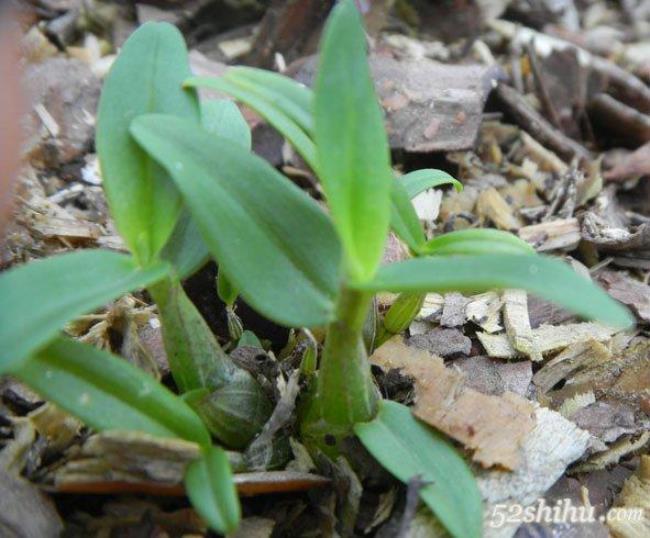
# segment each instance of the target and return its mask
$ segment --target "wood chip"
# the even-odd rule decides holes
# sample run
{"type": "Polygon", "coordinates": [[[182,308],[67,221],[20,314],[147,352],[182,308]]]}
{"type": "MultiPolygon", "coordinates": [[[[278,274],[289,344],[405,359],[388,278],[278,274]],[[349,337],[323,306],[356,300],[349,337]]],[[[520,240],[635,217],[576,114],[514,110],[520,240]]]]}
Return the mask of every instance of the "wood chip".
{"type": "Polygon", "coordinates": [[[471,352],[472,343],[470,338],[465,336],[459,329],[449,329],[435,328],[424,333],[410,336],[407,341],[408,345],[427,351],[432,354],[441,356],[446,358],[460,354],[467,355],[471,352]]]}
{"type": "Polygon", "coordinates": [[[641,450],[650,440],[650,432],[644,432],[638,438],[626,437],[614,443],[607,451],[596,454],[583,463],[572,468],[571,474],[591,472],[604,469],[609,466],[619,462],[622,458],[641,450]]]}
{"type": "Polygon", "coordinates": [[[614,298],[633,309],[639,319],[650,324],[650,286],[638,280],[631,278],[620,272],[608,271],[603,271],[598,274],[597,279],[605,288],[610,295],[614,298]]]}
{"type": "Polygon", "coordinates": [[[495,292],[488,292],[471,297],[466,309],[467,320],[472,322],[488,333],[495,333],[503,330],[500,320],[501,308],[503,303],[499,294],[495,292]]]}
{"type": "Polygon", "coordinates": [[[466,375],[465,385],[482,393],[499,396],[506,392],[511,392],[524,397],[528,394],[532,378],[532,361],[505,362],[500,360],[482,356],[455,359],[452,366],[459,369],[466,375]]]}
{"type": "Polygon", "coordinates": [[[607,523],[608,527],[616,538],[644,538],[650,535],[650,456],[645,455],[641,457],[639,466],[635,474],[626,481],[614,504],[615,507],[626,509],[642,517],[612,518],[607,523]]]}
{"type": "Polygon", "coordinates": [[[400,337],[395,337],[384,344],[371,356],[371,362],[386,370],[399,369],[414,379],[416,393],[413,411],[417,417],[445,433],[473,451],[473,459],[485,467],[496,465],[513,470],[520,464],[520,450],[526,436],[535,426],[533,406],[530,402],[511,392],[506,392],[501,396],[486,395],[465,386],[465,377],[462,372],[446,368],[441,358],[424,351],[407,346],[400,337]]]}
{"type": "MultiPolygon", "coordinates": [[[[607,341],[617,330],[597,323],[582,323],[570,324],[559,326],[544,325],[532,330],[533,343],[537,350],[544,355],[563,349],[571,345],[592,340],[599,341],[607,341]]],[[[507,335],[502,334],[496,335],[478,332],[477,336],[489,357],[512,359],[524,355],[513,347],[507,335]]]]}
{"type": "Polygon", "coordinates": [[[508,337],[513,348],[517,351],[528,357],[533,361],[543,361],[542,355],[537,348],[533,336],[528,313],[527,298],[527,293],[523,290],[511,289],[504,291],[502,295],[504,304],[504,323],[508,337]]]}
{"type": "Polygon", "coordinates": [[[527,506],[537,501],[562,475],[568,466],[585,452],[590,437],[588,433],[578,428],[558,413],[543,407],[535,407],[534,412],[535,426],[526,437],[522,446],[520,465],[514,472],[506,472],[498,470],[479,471],[477,475],[478,484],[486,505],[485,512],[484,538],[510,538],[514,533],[519,523],[507,524],[496,528],[491,524],[495,506],[503,504],[507,507],[516,504],[527,506]]]}
{"type": "Polygon", "coordinates": [[[611,355],[607,347],[598,342],[592,341],[573,344],[568,347],[561,353],[542,367],[533,377],[533,382],[542,393],[548,392],[554,386],[561,381],[575,372],[585,369],[596,364],[600,364],[610,360],[611,355]]]}
{"type": "Polygon", "coordinates": [[[519,237],[533,246],[538,252],[563,251],[572,251],[577,247],[581,238],[581,234],[579,222],[576,218],[568,218],[544,222],[523,227],[518,230],[519,237]]]}
{"type": "Polygon", "coordinates": [[[462,326],[465,322],[466,316],[466,307],[469,302],[462,294],[455,292],[445,294],[444,298],[445,300],[442,312],[440,323],[441,326],[450,328],[462,326]]]}
{"type": "Polygon", "coordinates": [[[495,188],[491,187],[479,193],[476,210],[479,217],[482,221],[488,221],[494,223],[496,227],[502,230],[509,231],[518,230],[522,225],[521,220],[515,216],[512,208],[495,188]]]}

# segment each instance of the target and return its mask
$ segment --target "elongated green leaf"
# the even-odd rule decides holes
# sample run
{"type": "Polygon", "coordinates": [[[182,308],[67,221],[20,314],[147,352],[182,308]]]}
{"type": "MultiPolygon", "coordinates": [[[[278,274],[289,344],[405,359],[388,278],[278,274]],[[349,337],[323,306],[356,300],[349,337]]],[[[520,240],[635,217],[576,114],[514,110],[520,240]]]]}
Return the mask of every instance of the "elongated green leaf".
{"type": "Polygon", "coordinates": [[[420,489],[420,497],[434,513],[451,535],[457,538],[480,538],[482,534],[482,501],[475,479],[464,460],[442,435],[417,420],[406,406],[390,401],[381,401],[378,416],[372,422],[356,424],[355,432],[369,452],[391,473],[405,484],[416,477],[430,484],[420,489]]]}
{"type": "Polygon", "coordinates": [[[235,531],[238,527],[241,516],[241,509],[226,452],[219,447],[213,446],[204,450],[201,457],[190,464],[187,469],[184,482],[187,494],[193,506],[206,523],[215,531],[225,535],[235,531]]]}
{"type": "Polygon", "coordinates": [[[316,171],[316,151],[312,141],[298,125],[281,111],[254,92],[243,88],[239,85],[223,78],[207,77],[193,77],[185,80],[185,87],[192,88],[207,88],[223,92],[234,97],[254,110],[272,125],[288,140],[292,143],[298,153],[312,169],[316,171]]]}
{"type": "Polygon", "coordinates": [[[308,326],[325,324],[332,318],[340,277],[340,246],[330,220],[316,203],[264,161],[230,142],[194,128],[187,122],[169,116],[149,115],[134,120],[132,131],[137,140],[172,174],[212,254],[248,303],[271,319],[289,326],[308,326]]]}
{"type": "Polygon", "coordinates": [[[240,145],[246,149],[250,150],[252,145],[251,131],[247,123],[236,104],[228,100],[222,99],[218,100],[203,101],[201,104],[202,122],[204,129],[218,136],[220,136],[240,145]]]}
{"type": "Polygon", "coordinates": [[[190,300],[177,280],[166,279],[150,287],[149,291],[155,300],[158,307],[163,329],[163,337],[171,372],[178,387],[183,392],[208,386],[221,385],[233,377],[236,367],[222,349],[208,325],[190,300]]]}
{"type": "Polygon", "coordinates": [[[102,250],[85,250],[56,256],[22,265],[0,274],[0,373],[5,371],[53,338],[65,324],[80,315],[93,310],[122,294],[147,285],[163,277],[170,268],[167,264],[157,264],[147,269],[139,269],[130,256],[102,250]]]}
{"type": "Polygon", "coordinates": [[[436,169],[421,169],[403,175],[398,178],[407,191],[409,198],[413,198],[425,190],[439,186],[446,185],[453,185],[456,191],[461,191],[463,186],[460,182],[444,171],[436,169]]]}
{"type": "Polygon", "coordinates": [[[424,231],[406,190],[399,180],[394,180],[392,185],[391,200],[391,226],[393,230],[402,241],[414,252],[418,252],[424,244],[426,240],[424,231]]]}
{"type": "Polygon", "coordinates": [[[239,292],[232,284],[227,276],[223,270],[219,270],[217,278],[217,292],[220,299],[228,306],[232,306],[235,302],[239,293],[239,292]]]}
{"type": "Polygon", "coordinates": [[[497,254],[473,256],[426,257],[409,260],[382,267],[373,281],[362,286],[363,290],[374,291],[408,292],[429,291],[444,292],[448,291],[477,292],[498,288],[521,288],[563,306],[581,316],[595,319],[614,326],[627,327],[633,324],[633,318],[627,309],[611,298],[600,288],[576,273],[560,261],[541,256],[497,254]]]}
{"type": "Polygon", "coordinates": [[[161,258],[171,263],[179,279],[184,279],[190,276],[204,265],[209,260],[209,252],[204,242],[196,225],[187,210],[183,210],[177,222],[175,229],[161,252],[161,258]]]}
{"type": "Polygon", "coordinates": [[[388,144],[381,111],[374,89],[366,56],[366,41],[360,16],[352,0],[343,0],[334,9],[328,19],[322,39],[318,73],[315,84],[314,112],[315,126],[314,132],[318,155],[318,172],[336,226],[344,247],[348,272],[352,280],[360,282],[369,280],[375,273],[382,256],[390,221],[390,198],[393,179],[388,144]]]}
{"type": "Polygon", "coordinates": [[[265,70],[248,67],[236,67],[231,69],[226,73],[225,78],[242,87],[257,94],[266,101],[280,110],[297,124],[309,135],[313,132],[313,118],[312,114],[313,98],[313,92],[303,85],[285,76],[265,70]]]}
{"type": "Polygon", "coordinates": [[[456,255],[465,254],[469,255],[490,254],[535,254],[534,248],[527,243],[511,233],[492,229],[472,229],[470,230],[461,230],[441,235],[426,242],[419,250],[423,254],[439,256],[446,255],[456,255]]]}
{"type": "Polygon", "coordinates": [[[131,138],[128,130],[132,119],[141,114],[151,112],[161,112],[187,118],[199,125],[199,107],[195,91],[182,90],[182,81],[191,74],[185,45],[181,34],[174,26],[164,23],[147,23],[141,27],[128,39],[113,66],[104,84],[99,106],[96,144],[109,205],[118,229],[129,247],[142,264],[147,263],[160,251],[173,231],[181,206],[180,196],[163,170],[154,163],[131,138]]]}
{"type": "Polygon", "coordinates": [[[13,367],[10,372],[35,390],[42,396],[79,418],[87,425],[97,430],[119,429],[140,431],[160,437],[178,437],[204,445],[210,444],[210,437],[198,416],[184,402],[146,373],[122,359],[89,345],[60,337],[28,360],[13,367]]]}

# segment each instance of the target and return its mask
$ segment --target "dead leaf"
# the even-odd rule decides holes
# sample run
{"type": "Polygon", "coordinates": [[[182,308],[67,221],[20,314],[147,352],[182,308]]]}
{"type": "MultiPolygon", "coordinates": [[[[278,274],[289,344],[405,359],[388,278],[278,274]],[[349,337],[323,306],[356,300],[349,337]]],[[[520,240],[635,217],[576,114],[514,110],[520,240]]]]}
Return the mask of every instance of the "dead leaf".
{"type": "Polygon", "coordinates": [[[605,288],[611,296],[626,305],[632,308],[640,320],[650,323],[650,286],[628,276],[621,272],[607,271],[602,271],[597,274],[597,279],[605,288]]]}

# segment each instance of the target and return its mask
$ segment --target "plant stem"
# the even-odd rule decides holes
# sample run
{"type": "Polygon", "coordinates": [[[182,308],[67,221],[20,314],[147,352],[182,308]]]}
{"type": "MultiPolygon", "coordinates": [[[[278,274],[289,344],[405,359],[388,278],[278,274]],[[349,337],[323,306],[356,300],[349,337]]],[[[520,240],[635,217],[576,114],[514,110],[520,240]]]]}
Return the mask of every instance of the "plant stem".
{"type": "Polygon", "coordinates": [[[371,420],[377,412],[378,391],[374,385],[362,335],[364,324],[372,299],[372,295],[347,288],[343,288],[339,302],[337,320],[328,326],[325,344],[320,364],[315,395],[309,405],[303,421],[303,435],[328,452],[332,453],[337,442],[342,438],[352,434],[352,428],[354,424],[371,420]]]}

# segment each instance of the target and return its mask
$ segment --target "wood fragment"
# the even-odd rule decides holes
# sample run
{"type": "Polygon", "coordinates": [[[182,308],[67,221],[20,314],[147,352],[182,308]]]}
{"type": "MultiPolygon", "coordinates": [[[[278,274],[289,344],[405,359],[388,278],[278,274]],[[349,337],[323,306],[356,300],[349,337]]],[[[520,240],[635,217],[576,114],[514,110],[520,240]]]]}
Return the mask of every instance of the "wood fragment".
{"type": "Polygon", "coordinates": [[[533,407],[529,401],[511,392],[506,392],[501,396],[486,395],[467,387],[462,372],[445,367],[441,358],[422,350],[407,346],[399,336],[393,338],[376,350],[370,358],[371,362],[385,370],[398,369],[414,379],[416,393],[413,411],[416,416],[460,442],[473,451],[473,459],[485,467],[496,465],[513,470],[519,465],[521,444],[534,426],[533,407]]]}
{"type": "Polygon", "coordinates": [[[567,218],[548,221],[523,227],[519,229],[518,234],[520,238],[529,243],[539,252],[547,252],[559,250],[568,252],[575,249],[578,245],[581,239],[581,232],[579,223],[577,218],[567,218]]]}
{"type": "Polygon", "coordinates": [[[494,524],[490,525],[495,506],[506,504],[505,509],[516,504],[525,507],[537,501],[563,474],[568,466],[582,455],[586,450],[590,437],[588,433],[578,428],[559,414],[546,408],[537,406],[534,411],[535,427],[526,437],[521,450],[521,465],[513,472],[506,472],[499,470],[480,470],[477,474],[477,481],[485,503],[484,538],[509,538],[513,536],[520,522],[503,525],[495,528],[494,524]]]}
{"type": "Polygon", "coordinates": [[[452,328],[461,326],[465,323],[466,317],[466,307],[470,300],[466,298],[461,294],[456,292],[446,293],[444,297],[445,301],[442,312],[440,323],[440,326],[452,328]]]}
{"type": "Polygon", "coordinates": [[[556,129],[544,118],[526,101],[525,97],[512,88],[500,82],[497,87],[496,94],[508,111],[513,115],[520,126],[541,143],[549,147],[564,159],[570,160],[575,157],[582,159],[591,159],[591,154],[585,147],[568,137],[556,129]]]}
{"type": "Polygon", "coordinates": [[[650,432],[646,431],[636,438],[630,437],[626,437],[615,442],[607,451],[599,453],[589,458],[587,461],[576,466],[571,470],[571,474],[591,472],[604,469],[609,466],[619,462],[624,457],[641,450],[650,440],[650,432]]]}
{"type": "Polygon", "coordinates": [[[615,538],[644,538],[650,535],[650,456],[644,454],[640,459],[640,464],[635,474],[627,479],[613,505],[617,508],[622,508],[642,517],[631,517],[611,518],[607,525],[615,538]]]}
{"type": "Polygon", "coordinates": [[[576,343],[568,347],[561,353],[542,367],[533,377],[533,382],[543,394],[552,389],[557,383],[573,374],[573,373],[610,360],[611,355],[607,347],[598,342],[592,341],[576,343]]]}
{"type": "Polygon", "coordinates": [[[534,341],[528,313],[527,298],[527,293],[523,290],[512,289],[503,291],[504,310],[503,308],[504,323],[508,337],[513,348],[517,351],[528,357],[533,361],[539,362],[543,360],[542,354],[538,350],[534,341]]]}
{"type": "Polygon", "coordinates": [[[650,116],[639,111],[617,100],[613,97],[604,93],[599,93],[593,97],[590,103],[589,108],[590,113],[598,123],[608,130],[608,134],[615,135],[622,140],[630,144],[635,145],[643,144],[650,140],[650,116]]]}
{"type": "Polygon", "coordinates": [[[500,295],[495,292],[488,292],[471,297],[466,309],[467,320],[473,322],[486,332],[491,333],[500,332],[503,328],[500,322],[501,309],[503,304],[500,295]]]}
{"type": "Polygon", "coordinates": [[[476,211],[480,219],[484,221],[486,220],[494,223],[499,229],[507,231],[517,230],[521,227],[522,223],[514,214],[513,209],[495,188],[491,187],[480,193],[478,198],[476,211]]]}
{"type": "MultiPolygon", "coordinates": [[[[558,326],[543,325],[532,331],[534,345],[544,355],[567,347],[571,345],[591,340],[600,341],[607,341],[617,330],[597,323],[578,323],[558,326]]],[[[511,344],[507,335],[494,335],[478,332],[477,336],[489,356],[499,358],[510,359],[523,356],[511,344]]]]}

